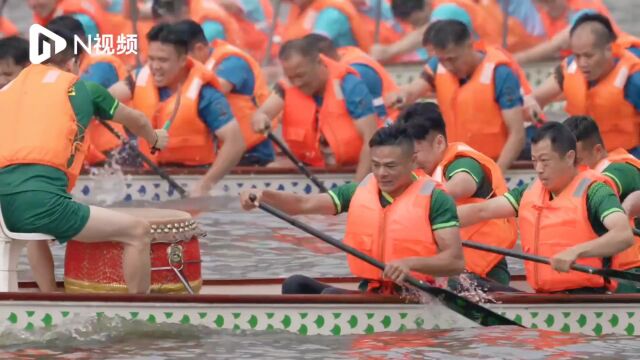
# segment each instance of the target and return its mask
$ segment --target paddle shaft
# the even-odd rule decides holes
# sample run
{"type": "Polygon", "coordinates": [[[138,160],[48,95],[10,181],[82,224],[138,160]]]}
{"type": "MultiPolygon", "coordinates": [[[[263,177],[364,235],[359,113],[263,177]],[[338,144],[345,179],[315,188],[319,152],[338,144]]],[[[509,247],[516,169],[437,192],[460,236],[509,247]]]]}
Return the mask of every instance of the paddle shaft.
{"type": "MultiPolygon", "coordinates": [[[[443,304],[452,310],[484,326],[498,325],[523,326],[518,323],[454,293],[448,290],[427,285],[408,275],[404,281],[409,284],[433,296],[440,298],[443,304]]],[[[257,206],[262,210],[282,220],[355,257],[381,270],[385,270],[386,264],[347,245],[343,242],[328,235],[304,223],[293,218],[281,211],[267,204],[261,203],[257,206]]],[[[255,195],[251,195],[249,200],[256,201],[255,195]]]]}
{"type": "Polygon", "coordinates": [[[380,36],[382,17],[382,4],[383,0],[376,0],[375,24],[374,39],[374,44],[379,44],[380,42],[380,36]]]}
{"type": "MultiPolygon", "coordinates": [[[[172,113],[170,117],[165,123],[163,127],[163,130],[168,131],[170,128],[178,113],[181,101],[181,85],[182,87],[181,83],[178,87],[177,92],[177,97],[175,103],[173,107],[172,113]]],[[[154,148],[151,149],[151,154],[154,155],[158,150],[154,148]]]]}
{"type": "Polygon", "coordinates": [[[328,191],[328,190],[320,180],[294,155],[282,141],[278,138],[273,133],[269,132],[267,136],[273,142],[279,147],[282,151],[295,165],[313,184],[317,186],[320,191],[324,193],[328,191]]]}
{"type": "MultiPolygon", "coordinates": [[[[534,262],[550,265],[550,259],[545,257],[513,251],[506,249],[469,241],[462,241],[463,246],[483,251],[490,252],[506,256],[534,262]]],[[[579,264],[572,264],[571,269],[579,272],[606,277],[626,280],[640,282],[640,274],[638,274],[610,269],[601,269],[579,264]]]]}
{"type": "MultiPolygon", "coordinates": [[[[139,18],[139,12],[137,0],[130,0],[129,2],[130,8],[129,8],[132,25],[132,29],[135,36],[139,38],[138,34],[139,34],[138,28],[139,18]]],[[[136,68],[142,68],[142,62],[139,51],[141,49],[137,48],[135,54],[136,68]]]]}
{"type": "MultiPolygon", "coordinates": [[[[158,175],[169,183],[171,187],[175,188],[176,190],[182,198],[187,198],[187,191],[180,185],[168,174],[160,168],[144,154],[136,147],[133,148],[139,158],[147,165],[158,175]]],[[[129,140],[127,139],[115,129],[105,120],[99,119],[100,123],[106,128],[117,138],[124,144],[128,144],[129,140]]]]}
{"type": "Polygon", "coordinates": [[[271,62],[271,54],[273,47],[274,41],[274,37],[275,37],[281,11],[282,5],[282,0],[275,0],[274,11],[272,22],[271,26],[269,30],[267,48],[266,46],[265,56],[263,60],[263,66],[268,66],[271,62]]]}

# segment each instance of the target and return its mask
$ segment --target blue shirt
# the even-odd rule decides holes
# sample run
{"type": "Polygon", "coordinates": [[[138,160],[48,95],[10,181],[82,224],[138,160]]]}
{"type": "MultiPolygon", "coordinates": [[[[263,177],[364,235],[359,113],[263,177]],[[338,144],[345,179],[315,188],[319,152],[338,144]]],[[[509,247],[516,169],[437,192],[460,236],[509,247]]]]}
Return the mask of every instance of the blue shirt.
{"type": "Polygon", "coordinates": [[[207,20],[209,21],[204,21],[201,25],[206,37],[207,41],[210,42],[216,39],[225,40],[226,36],[224,26],[220,23],[216,21],[211,21],[207,20]]]}
{"type": "Polygon", "coordinates": [[[315,21],[312,32],[323,35],[331,39],[336,47],[354,46],[358,46],[351,29],[351,25],[348,17],[336,8],[326,8],[319,13],[315,21]]]}
{"type": "Polygon", "coordinates": [[[373,105],[377,114],[381,119],[385,119],[387,115],[386,107],[384,105],[382,97],[383,87],[382,80],[375,70],[369,66],[364,64],[352,64],[351,67],[359,73],[360,77],[365,84],[371,96],[374,100],[373,105]],[[378,104],[376,107],[376,101],[378,104]]]}
{"type": "Polygon", "coordinates": [[[112,0],[110,5],[107,11],[111,13],[122,13],[123,10],[124,0],[112,0]]]}
{"type": "MultiPolygon", "coordinates": [[[[508,110],[524,105],[524,100],[521,91],[521,85],[518,77],[514,71],[509,67],[505,65],[498,65],[494,71],[494,81],[495,85],[494,90],[494,99],[499,105],[501,110],[508,110]]],[[[437,58],[432,58],[427,62],[433,74],[436,74],[437,67],[439,62],[437,58]]],[[[469,80],[467,79],[460,79],[460,84],[463,85],[469,80]]]]}
{"type": "MultiPolygon", "coordinates": [[[[198,114],[208,128],[213,134],[235,119],[228,102],[222,93],[210,85],[204,85],[200,91],[198,103],[198,114]]],[[[167,87],[159,89],[159,93],[160,101],[164,101],[171,96],[171,92],[167,87]]]]}
{"type": "Polygon", "coordinates": [[[264,11],[259,0],[241,0],[241,4],[244,12],[244,16],[253,23],[256,24],[262,23],[267,21],[264,11]]]}
{"type": "MultiPolygon", "coordinates": [[[[250,96],[254,95],[255,78],[252,70],[249,64],[242,58],[235,56],[229,56],[222,61],[216,68],[216,72],[217,76],[233,85],[232,93],[250,96]]],[[[266,160],[271,161],[275,159],[275,151],[271,142],[267,138],[264,141],[247,151],[247,154],[258,158],[262,160],[266,160]]]]}
{"type": "Polygon", "coordinates": [[[538,37],[544,37],[546,33],[540,14],[537,8],[532,0],[519,0],[515,1],[509,0],[499,0],[500,6],[502,8],[505,1],[508,1],[508,16],[515,18],[521,23],[528,34],[538,37]]]}
{"type": "MultiPolygon", "coordinates": [[[[349,115],[351,116],[353,120],[357,120],[367,116],[374,115],[375,111],[373,105],[373,99],[363,80],[352,74],[348,74],[342,80],[341,87],[349,115]]],[[[320,96],[313,96],[318,106],[322,106],[323,98],[320,96]]]]}
{"type": "MultiPolygon", "coordinates": [[[[87,15],[78,13],[76,14],[72,14],[73,17],[81,23],[86,34],[89,38],[93,40],[99,34],[99,30],[97,24],[87,15]]],[[[116,40],[114,37],[114,47],[116,40]]]]}
{"type": "Polygon", "coordinates": [[[119,81],[117,71],[113,65],[107,62],[99,62],[92,65],[88,68],[86,72],[81,75],[81,79],[94,82],[99,84],[107,89],[119,81]]]}

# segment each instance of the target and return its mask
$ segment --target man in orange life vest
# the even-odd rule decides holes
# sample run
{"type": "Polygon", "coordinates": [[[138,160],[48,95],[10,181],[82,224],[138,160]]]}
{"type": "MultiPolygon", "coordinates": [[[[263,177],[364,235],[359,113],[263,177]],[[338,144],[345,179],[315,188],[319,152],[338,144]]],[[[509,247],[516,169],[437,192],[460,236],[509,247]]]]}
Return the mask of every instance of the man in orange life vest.
{"type": "MultiPolygon", "coordinates": [[[[148,56],[149,62],[136,76],[135,83],[121,82],[111,87],[110,91],[121,100],[132,100],[132,106],[146,114],[152,122],[153,128],[167,128],[172,137],[165,151],[152,156],[160,165],[203,166],[211,166],[198,185],[191,192],[191,196],[203,196],[239,162],[246,150],[246,146],[238,123],[234,117],[229,105],[221,91],[221,87],[215,75],[208,71],[202,64],[188,56],[189,40],[171,24],[160,24],[153,27],[147,35],[149,46],[148,56]],[[222,143],[216,155],[217,145],[214,138],[222,143]]],[[[142,149],[148,149],[148,144],[140,143],[142,149]]]]}
{"type": "Polygon", "coordinates": [[[373,99],[363,81],[358,78],[355,70],[319,54],[316,47],[301,39],[287,42],[282,46],[279,56],[283,69],[289,81],[281,81],[275,88],[274,92],[253,116],[253,125],[255,132],[263,132],[271,126],[271,122],[279,113],[283,112],[282,125],[282,134],[291,151],[304,163],[314,166],[336,165],[341,166],[357,165],[356,180],[361,180],[370,170],[369,148],[365,145],[377,128],[377,121],[372,103],[373,99]]]}
{"type": "Polygon", "coordinates": [[[220,91],[225,95],[240,126],[248,150],[244,155],[239,165],[266,165],[274,160],[275,154],[271,141],[267,140],[265,136],[253,131],[251,120],[254,113],[261,104],[265,102],[269,95],[269,89],[259,64],[246,52],[222,40],[215,40],[209,44],[200,25],[192,20],[183,20],[175,24],[176,31],[189,40],[189,54],[204,65],[208,70],[213,72],[217,75],[220,86],[220,91]]]}
{"type": "Polygon", "coordinates": [[[616,36],[611,24],[607,18],[596,14],[588,14],[580,17],[571,30],[571,48],[574,54],[566,59],[542,85],[534,90],[533,96],[541,108],[563,96],[566,101],[566,112],[572,115],[589,115],[598,123],[607,151],[622,148],[640,158],[640,59],[615,44],[616,36]]]}
{"type": "MultiPolygon", "coordinates": [[[[241,204],[246,211],[255,208],[256,204],[249,199],[254,194],[259,202],[267,203],[291,215],[306,214],[316,214],[333,215],[348,212],[345,243],[377,259],[387,262],[387,266],[383,272],[349,256],[348,261],[352,274],[363,279],[360,289],[380,293],[393,293],[395,288],[391,282],[401,283],[405,276],[411,273],[423,281],[433,283],[433,276],[453,276],[463,271],[464,264],[454,200],[429,176],[419,177],[413,173],[416,158],[413,141],[402,126],[393,125],[378,130],[369,141],[373,171],[360,184],[352,183],[333,189],[328,193],[312,195],[303,195],[267,190],[246,190],[241,195],[241,204]]],[[[284,281],[282,289],[284,294],[300,293],[313,294],[344,293],[349,291],[332,287],[301,275],[295,275],[284,281]]]]}
{"type": "Polygon", "coordinates": [[[98,2],[94,0],[26,0],[33,13],[33,22],[44,26],[55,17],[61,15],[72,15],[81,22],[85,30],[85,33],[93,38],[100,34],[107,34],[111,33],[110,23],[106,22],[107,16],[98,2]]]}
{"type": "Polygon", "coordinates": [[[384,103],[384,96],[397,91],[397,86],[392,77],[383,66],[359,48],[355,47],[344,47],[337,49],[329,38],[319,34],[309,34],[304,37],[303,40],[316,47],[319,53],[353,68],[364,82],[373,98],[373,105],[377,113],[380,124],[389,124],[395,121],[398,113],[397,110],[391,107],[387,108],[384,103]]]}
{"type": "MultiPolygon", "coordinates": [[[[617,149],[611,152],[606,151],[598,126],[594,120],[587,116],[574,116],[567,119],[563,122],[572,132],[577,140],[577,162],[595,170],[611,180],[611,186],[616,192],[625,210],[632,208],[630,196],[633,192],[640,191],[640,161],[623,149],[617,149]]],[[[612,268],[621,270],[640,272],[640,236],[635,236],[635,245],[612,258],[612,268]]],[[[640,292],[640,288],[635,283],[621,281],[616,292],[640,292]]],[[[640,228],[640,220],[630,215],[632,227],[640,228]]]]}
{"type": "MultiPolygon", "coordinates": [[[[86,242],[113,241],[123,244],[123,272],[128,291],[134,293],[147,293],[150,283],[150,224],[146,221],[123,213],[75,202],[69,194],[73,188],[81,170],[87,145],[84,139],[84,131],[93,117],[120,122],[135,134],[144,138],[156,148],[162,149],[168,141],[166,131],[153,129],[143,114],[119,103],[103,88],[96,84],[77,79],[78,57],[71,45],[41,64],[33,64],[24,69],[16,79],[0,90],[0,108],[4,111],[0,121],[0,188],[0,202],[5,223],[10,231],[18,232],[50,234],[63,244],[70,239],[86,242]]],[[[48,241],[36,241],[28,243],[28,255],[34,277],[42,291],[55,291],[54,265],[48,241]]],[[[48,28],[65,40],[67,44],[73,44],[73,36],[65,29],[48,28]]]]}
{"type": "MultiPolygon", "coordinates": [[[[455,199],[458,206],[466,204],[482,202],[505,194],[508,188],[502,172],[494,161],[463,143],[447,142],[445,123],[437,105],[431,102],[421,102],[412,105],[399,116],[398,123],[406,126],[410,135],[413,139],[416,152],[416,160],[418,167],[435,180],[442,183],[447,193],[455,199]]],[[[513,248],[517,239],[517,232],[515,218],[496,219],[481,223],[476,226],[461,229],[462,239],[505,248],[513,248]]],[[[503,256],[464,248],[466,270],[470,272],[493,280],[505,285],[509,285],[510,277],[507,263],[503,256]]]]}
{"type": "Polygon", "coordinates": [[[0,39],[0,88],[2,88],[16,77],[17,77],[21,70],[30,64],[29,59],[29,44],[28,40],[15,36],[0,39]]]}
{"type": "Polygon", "coordinates": [[[447,126],[447,139],[454,142],[463,142],[491,158],[496,160],[503,172],[517,159],[525,143],[524,118],[522,88],[518,75],[519,66],[507,55],[503,49],[482,44],[473,44],[469,28],[462,22],[455,20],[440,20],[430,25],[425,34],[423,44],[433,49],[435,56],[427,64],[421,76],[408,85],[401,88],[400,92],[387,97],[385,103],[400,106],[411,103],[430,92],[435,92],[447,126]]]}
{"type": "Polygon", "coordinates": [[[632,246],[634,242],[629,221],[614,190],[607,185],[608,179],[592,170],[578,167],[576,163],[576,140],[570,130],[560,122],[549,122],[539,128],[532,140],[532,160],[538,177],[533,183],[516,188],[501,196],[476,204],[464,205],[458,208],[461,226],[465,227],[492,219],[518,216],[521,244],[524,252],[551,258],[551,265],[525,262],[527,280],[533,291],[545,293],[561,292],[582,293],[601,293],[612,289],[616,285],[603,277],[570,271],[570,267],[574,262],[598,268],[606,267],[612,257],[632,246]]]}

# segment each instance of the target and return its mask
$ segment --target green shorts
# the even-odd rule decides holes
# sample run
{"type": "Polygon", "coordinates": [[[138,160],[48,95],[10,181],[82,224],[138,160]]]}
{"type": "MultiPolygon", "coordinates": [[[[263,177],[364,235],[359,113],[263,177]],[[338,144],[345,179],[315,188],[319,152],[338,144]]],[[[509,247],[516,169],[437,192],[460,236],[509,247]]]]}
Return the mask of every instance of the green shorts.
{"type": "Polygon", "coordinates": [[[61,243],[65,243],[83,230],[89,220],[90,210],[89,206],[79,203],[68,197],[46,191],[26,191],[12,194],[0,195],[0,204],[5,224],[10,231],[21,233],[41,233],[53,236],[61,243]]]}

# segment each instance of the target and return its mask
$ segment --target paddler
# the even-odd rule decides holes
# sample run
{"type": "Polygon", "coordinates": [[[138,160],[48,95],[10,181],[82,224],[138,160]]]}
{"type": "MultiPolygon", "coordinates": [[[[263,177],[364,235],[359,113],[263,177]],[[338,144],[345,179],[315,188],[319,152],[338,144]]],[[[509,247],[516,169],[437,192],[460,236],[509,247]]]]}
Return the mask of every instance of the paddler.
{"type": "MultiPolygon", "coordinates": [[[[640,191],[640,161],[623,149],[617,149],[611,152],[607,152],[597,124],[593,119],[587,116],[574,116],[567,119],[563,122],[573,133],[577,141],[577,160],[579,164],[585,165],[610,179],[612,188],[616,191],[624,209],[628,209],[632,207],[630,196],[633,192],[640,191]]],[[[640,272],[640,236],[635,236],[635,243],[632,247],[613,257],[612,266],[615,269],[629,271],[640,272]]],[[[636,287],[635,283],[621,281],[616,292],[640,292],[640,288],[636,287]]],[[[640,218],[635,220],[631,217],[631,226],[640,229],[640,218]]]]}
{"type": "MultiPolygon", "coordinates": [[[[185,38],[172,24],[158,24],[146,35],[149,43],[148,56],[148,64],[139,71],[134,82],[121,82],[111,87],[110,91],[122,101],[131,100],[132,106],[146,114],[155,129],[166,128],[173,137],[166,150],[152,156],[161,165],[167,165],[211,167],[191,192],[191,196],[204,196],[241,160],[246,148],[241,130],[226,99],[221,91],[221,86],[215,75],[207,70],[203,64],[188,56],[189,39],[185,38]]],[[[148,150],[149,144],[141,142],[141,149],[148,150]]]]}
{"type": "Polygon", "coordinates": [[[256,132],[264,132],[270,128],[272,119],[282,112],[282,134],[291,151],[303,162],[312,166],[352,166],[357,165],[356,180],[361,180],[370,170],[369,148],[366,144],[378,127],[372,96],[364,83],[353,69],[319,54],[316,47],[301,39],[287,42],[282,46],[279,56],[283,69],[288,81],[281,81],[274,88],[274,92],[253,116],[253,127],[256,132]]]}
{"type": "MultiPolygon", "coordinates": [[[[114,211],[75,202],[70,195],[82,167],[86,146],[84,132],[93,117],[120,122],[137,135],[145,139],[156,148],[163,149],[168,140],[166,131],[153,129],[143,114],[119,103],[105,89],[94,83],[79,80],[77,76],[79,58],[71,45],[41,64],[33,64],[24,69],[17,78],[0,91],[0,107],[4,113],[0,120],[0,141],[3,145],[0,149],[0,202],[6,226],[13,232],[50,234],[62,245],[70,239],[86,242],[112,241],[124,244],[123,270],[129,293],[147,293],[150,283],[150,225],[144,220],[114,211]]],[[[42,291],[56,291],[51,253],[47,241],[28,242],[28,254],[34,277],[42,291]]],[[[73,36],[65,29],[48,28],[69,43],[73,44],[73,36]]]]}
{"type": "Polygon", "coordinates": [[[525,144],[524,119],[522,85],[518,75],[519,65],[501,48],[486,45],[481,42],[473,43],[469,27],[463,22],[455,20],[440,20],[430,25],[425,34],[423,44],[433,49],[435,56],[427,63],[421,76],[408,85],[401,88],[400,92],[387,98],[386,103],[398,106],[407,105],[430,92],[435,92],[447,126],[447,138],[452,142],[463,142],[496,161],[502,171],[506,171],[518,157],[525,144]]]}
{"type": "MultiPolygon", "coordinates": [[[[348,212],[345,243],[370,256],[387,263],[387,268],[382,272],[356,259],[347,257],[352,274],[363,279],[360,290],[392,295],[396,289],[392,282],[401,283],[405,276],[411,273],[426,282],[433,283],[433,277],[457,275],[464,270],[464,264],[454,200],[429,176],[418,177],[413,171],[416,158],[413,141],[403,127],[393,125],[378,130],[370,140],[372,171],[360,184],[352,183],[335,188],[327,193],[312,195],[304,195],[268,190],[247,190],[241,193],[241,204],[246,211],[257,207],[250,197],[255,194],[258,202],[267,203],[291,215],[313,214],[334,215],[348,212]]],[[[350,291],[329,286],[302,275],[295,275],[284,281],[282,290],[284,294],[328,294],[349,293],[350,291]]]]}
{"type": "Polygon", "coordinates": [[[564,60],[541,86],[534,90],[533,97],[542,108],[563,95],[566,100],[566,112],[573,116],[590,115],[598,124],[607,151],[623,148],[635,156],[640,158],[640,60],[630,52],[615,44],[616,35],[608,18],[598,15],[589,14],[581,16],[571,29],[571,48],[573,55],[564,60]]]}
{"type": "Polygon", "coordinates": [[[8,37],[0,39],[0,88],[2,88],[16,77],[24,68],[30,64],[29,59],[29,43],[27,40],[17,36],[8,37]]]}
{"type": "MultiPolygon", "coordinates": [[[[398,123],[406,126],[410,135],[414,140],[417,167],[443,185],[448,194],[455,199],[457,205],[479,203],[505,194],[508,189],[503,173],[494,161],[464,143],[447,142],[445,123],[437,105],[431,102],[420,102],[409,107],[398,117],[398,123]]],[[[489,220],[460,230],[462,239],[509,249],[513,248],[517,239],[517,231],[515,218],[489,220]]],[[[466,269],[472,273],[495,281],[504,285],[509,285],[510,275],[506,260],[503,256],[466,248],[464,252],[466,269]]]]}
{"type": "Polygon", "coordinates": [[[316,46],[317,50],[323,55],[352,68],[357,72],[359,77],[363,80],[373,98],[373,105],[377,113],[380,125],[394,122],[398,114],[396,108],[386,107],[384,103],[384,96],[396,92],[398,88],[393,78],[383,66],[359,48],[355,47],[344,47],[337,49],[329,38],[318,34],[309,34],[302,39],[307,42],[312,46],[316,46]]]}
{"type": "Polygon", "coordinates": [[[533,291],[541,293],[603,293],[615,289],[615,283],[602,277],[569,271],[571,264],[576,263],[599,268],[607,267],[608,259],[631,247],[634,242],[629,221],[614,190],[608,186],[609,179],[592,170],[578,167],[576,159],[576,140],[570,130],[560,122],[549,122],[538,129],[532,140],[532,158],[537,177],[530,185],[523,185],[504,194],[481,203],[464,205],[457,209],[462,228],[492,219],[518,217],[521,244],[524,252],[551,258],[551,265],[525,262],[527,280],[533,291]]]}
{"type": "Polygon", "coordinates": [[[249,166],[256,165],[263,166],[275,160],[275,152],[271,143],[264,135],[254,132],[251,123],[252,116],[259,106],[265,102],[269,95],[269,89],[259,64],[245,51],[222,40],[215,40],[209,44],[200,25],[192,20],[183,20],[175,24],[176,31],[189,40],[189,55],[203,64],[209,70],[216,73],[221,91],[226,97],[242,131],[248,151],[244,155],[239,165],[249,166]]]}

